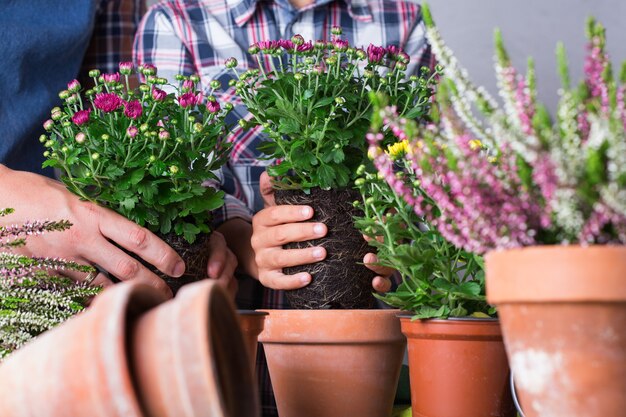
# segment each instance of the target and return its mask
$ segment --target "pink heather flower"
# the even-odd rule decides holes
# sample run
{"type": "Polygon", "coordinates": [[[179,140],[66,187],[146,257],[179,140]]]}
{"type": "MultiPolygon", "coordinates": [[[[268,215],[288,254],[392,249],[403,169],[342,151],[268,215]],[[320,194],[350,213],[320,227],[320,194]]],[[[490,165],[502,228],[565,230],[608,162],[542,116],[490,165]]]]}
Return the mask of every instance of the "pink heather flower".
{"type": "Polygon", "coordinates": [[[178,99],[180,106],[184,108],[191,107],[197,105],[200,100],[201,96],[199,93],[197,97],[193,92],[188,92],[179,96],[178,99]]]}
{"type": "Polygon", "coordinates": [[[296,52],[304,53],[312,51],[314,48],[313,44],[311,41],[307,41],[309,42],[306,42],[297,46],[296,50],[298,51],[296,52]]]}
{"type": "Polygon", "coordinates": [[[91,109],[86,109],[88,110],[80,110],[75,113],[72,117],[72,121],[78,126],[82,125],[88,122],[90,118],[91,109]]]}
{"type": "Polygon", "coordinates": [[[104,74],[103,77],[105,83],[118,83],[120,79],[120,75],[117,71],[116,73],[110,74],[104,74]]]}
{"type": "Polygon", "coordinates": [[[336,50],[340,52],[344,52],[348,49],[349,45],[348,41],[346,40],[340,39],[338,38],[333,41],[333,45],[335,49],[336,50]]]}
{"type": "Polygon", "coordinates": [[[367,50],[368,55],[368,59],[370,63],[376,64],[380,63],[383,59],[385,55],[386,51],[385,48],[371,44],[370,44],[367,50]]]}
{"type": "Polygon", "coordinates": [[[131,138],[132,138],[136,137],[139,131],[137,127],[135,126],[129,126],[127,130],[127,135],[131,138]]]}
{"type": "Polygon", "coordinates": [[[131,62],[120,62],[119,65],[119,72],[124,75],[129,75],[132,71],[133,67],[133,63],[131,62]]]}
{"type": "Polygon", "coordinates": [[[125,109],[124,114],[128,117],[134,120],[138,119],[142,114],[143,110],[141,102],[138,100],[134,100],[130,101],[125,104],[125,109]]]}
{"type": "Polygon", "coordinates": [[[67,89],[71,92],[76,92],[80,90],[81,86],[81,85],[78,80],[74,79],[67,84],[67,89]]]}
{"type": "Polygon", "coordinates": [[[208,111],[212,113],[216,113],[220,111],[221,108],[219,103],[216,101],[209,101],[206,106],[208,111]]]}
{"type": "Polygon", "coordinates": [[[166,98],[167,94],[166,92],[162,90],[155,87],[152,91],[152,96],[154,100],[159,102],[164,100],[166,98]]]}
{"type": "Polygon", "coordinates": [[[80,132],[76,134],[75,137],[76,142],[80,144],[84,143],[86,137],[85,133],[81,132],[80,132]]]}
{"type": "Polygon", "coordinates": [[[282,39],[278,41],[278,45],[284,49],[288,52],[289,52],[293,51],[295,47],[294,43],[290,40],[286,40],[282,39]]]}
{"type": "Polygon", "coordinates": [[[99,109],[107,113],[113,112],[119,108],[122,104],[122,100],[117,94],[113,93],[100,93],[96,95],[94,102],[94,106],[99,109]]]}

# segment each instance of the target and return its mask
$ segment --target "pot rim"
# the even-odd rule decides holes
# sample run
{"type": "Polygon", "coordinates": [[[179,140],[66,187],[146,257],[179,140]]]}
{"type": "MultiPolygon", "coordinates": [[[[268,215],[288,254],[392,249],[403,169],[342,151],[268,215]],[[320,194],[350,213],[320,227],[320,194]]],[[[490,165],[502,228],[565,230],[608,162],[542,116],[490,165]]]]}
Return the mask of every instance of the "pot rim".
{"type": "Polygon", "coordinates": [[[255,316],[267,316],[269,313],[266,311],[255,310],[249,309],[237,309],[236,311],[238,315],[255,316]]]}
{"type": "Polygon", "coordinates": [[[493,304],[515,303],[576,302],[626,302],[626,245],[545,245],[489,252],[485,257],[487,300],[493,304]]]}
{"type": "MultiPolygon", "coordinates": [[[[499,318],[490,317],[486,318],[482,317],[450,317],[446,319],[438,318],[432,318],[411,320],[411,321],[432,322],[453,322],[457,321],[474,322],[498,322],[499,318]]],[[[406,312],[408,313],[402,313],[397,315],[398,318],[403,319],[412,319],[413,314],[406,312]]]]}

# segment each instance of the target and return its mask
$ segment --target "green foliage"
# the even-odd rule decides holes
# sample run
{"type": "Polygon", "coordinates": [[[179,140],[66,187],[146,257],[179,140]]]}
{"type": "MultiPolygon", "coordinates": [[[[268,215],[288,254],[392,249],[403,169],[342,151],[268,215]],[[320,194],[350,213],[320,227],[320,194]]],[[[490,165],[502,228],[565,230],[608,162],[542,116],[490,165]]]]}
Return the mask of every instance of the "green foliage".
{"type": "Polygon", "coordinates": [[[96,86],[80,95],[80,85],[70,83],[67,90],[59,94],[65,100],[64,107],[52,109],[51,118],[44,126],[49,133],[40,140],[45,144],[47,160],[44,165],[58,168],[63,172],[62,180],[68,189],[85,199],[108,207],[154,232],[180,234],[191,243],[199,232],[209,232],[210,212],[223,204],[223,192],[202,184],[208,180],[217,180],[213,173],[228,159],[230,144],[225,140],[228,130],[224,120],[232,105],[222,109],[211,95],[205,103],[201,103],[202,94],[196,91],[197,76],[187,77],[179,76],[177,85],[167,84],[167,80],[155,77],[153,69],[148,69],[147,83],[132,91],[126,83],[117,81],[109,74],[95,78],[96,86]],[[108,93],[111,101],[122,100],[118,107],[103,105],[101,99],[108,93]],[[167,95],[161,88],[176,91],[167,95]],[[85,110],[90,111],[85,122],[85,110]]]}
{"type": "Polygon", "coordinates": [[[254,118],[245,127],[261,126],[270,139],[258,148],[269,158],[279,162],[268,169],[269,174],[279,179],[275,184],[279,188],[295,188],[307,190],[314,187],[325,189],[346,187],[354,182],[356,168],[367,161],[367,144],[365,138],[373,116],[372,106],[367,96],[373,92],[385,92],[404,115],[417,119],[428,113],[432,82],[427,68],[420,77],[415,76],[405,79],[409,57],[403,51],[380,48],[381,60],[374,62],[370,53],[372,46],[366,51],[350,46],[338,37],[327,43],[318,41],[314,46],[297,35],[290,41],[266,42],[263,48],[255,47],[261,69],[266,57],[275,65],[270,73],[260,70],[249,70],[239,76],[235,89],[254,118]]]}
{"type": "MultiPolygon", "coordinates": [[[[420,218],[406,201],[395,193],[380,174],[367,173],[362,167],[359,172],[363,175],[356,183],[363,199],[354,203],[363,210],[364,216],[356,219],[356,225],[369,239],[370,245],[376,248],[379,264],[396,269],[401,275],[403,280],[396,291],[376,296],[389,305],[414,313],[414,319],[461,317],[471,316],[478,317],[495,316],[495,310],[486,303],[483,262],[480,256],[458,249],[444,239],[424,218],[420,218]]],[[[426,204],[433,204],[418,186],[413,189],[415,197],[421,196],[427,199],[426,204]]],[[[411,172],[410,167],[406,167],[410,177],[404,179],[409,183],[415,183],[416,179],[411,172]]],[[[406,160],[397,159],[400,164],[406,160]]]]}

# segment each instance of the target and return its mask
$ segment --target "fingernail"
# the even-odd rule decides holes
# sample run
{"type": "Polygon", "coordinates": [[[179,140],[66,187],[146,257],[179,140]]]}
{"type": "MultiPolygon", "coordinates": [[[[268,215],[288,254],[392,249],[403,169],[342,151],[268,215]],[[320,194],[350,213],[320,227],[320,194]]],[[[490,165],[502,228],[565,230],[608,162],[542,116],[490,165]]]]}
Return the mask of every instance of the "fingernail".
{"type": "Polygon", "coordinates": [[[320,224],[316,224],[313,228],[314,233],[317,235],[324,235],[325,231],[325,229],[324,225],[320,224]]]}
{"type": "Polygon", "coordinates": [[[313,251],[313,257],[317,259],[323,259],[325,255],[325,252],[323,248],[315,248],[313,251]]]}
{"type": "Polygon", "coordinates": [[[303,207],[301,211],[303,217],[307,218],[311,216],[312,212],[312,209],[309,207],[303,207]]]}
{"type": "Polygon", "coordinates": [[[173,275],[175,277],[179,277],[183,275],[185,271],[185,263],[181,261],[179,262],[178,262],[174,268],[173,275]]]}
{"type": "Polygon", "coordinates": [[[311,276],[308,274],[303,274],[300,276],[300,280],[303,284],[307,284],[310,283],[311,279],[311,276]]]}

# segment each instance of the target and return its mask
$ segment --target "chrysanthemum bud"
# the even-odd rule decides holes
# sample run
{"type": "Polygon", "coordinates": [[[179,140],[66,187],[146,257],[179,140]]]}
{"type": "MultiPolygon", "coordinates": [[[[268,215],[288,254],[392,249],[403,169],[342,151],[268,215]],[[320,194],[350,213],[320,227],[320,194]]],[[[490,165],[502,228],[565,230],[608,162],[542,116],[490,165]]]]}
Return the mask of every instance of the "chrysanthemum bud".
{"type": "Polygon", "coordinates": [[[89,77],[94,78],[98,78],[100,75],[101,74],[99,70],[97,69],[93,69],[88,72],[89,77]]]}
{"type": "Polygon", "coordinates": [[[92,159],[94,160],[98,160],[100,158],[100,154],[98,153],[93,153],[91,156],[92,159]]]}
{"type": "Polygon", "coordinates": [[[202,132],[203,128],[203,127],[202,123],[195,123],[193,126],[193,128],[194,132],[198,133],[202,132]]]}
{"type": "Polygon", "coordinates": [[[149,128],[149,126],[148,125],[144,123],[145,124],[140,125],[140,127],[139,128],[142,133],[147,131],[149,128]]]}
{"type": "Polygon", "coordinates": [[[224,105],[224,109],[228,112],[232,111],[234,107],[235,106],[231,103],[227,103],[224,105]]]}
{"type": "Polygon", "coordinates": [[[136,137],[139,131],[139,129],[135,126],[129,126],[127,129],[127,135],[131,138],[132,138],[136,137]]]}
{"type": "Polygon", "coordinates": [[[173,165],[169,167],[169,171],[173,174],[177,174],[179,171],[179,170],[178,166],[174,165],[173,165]]]}
{"type": "Polygon", "coordinates": [[[238,80],[233,79],[230,79],[228,83],[229,88],[230,87],[234,87],[236,85],[237,81],[238,80]]]}
{"type": "Polygon", "coordinates": [[[337,36],[338,36],[342,35],[343,31],[341,27],[339,26],[333,26],[331,29],[331,34],[337,36]]]}
{"type": "Polygon", "coordinates": [[[218,80],[212,80],[210,83],[210,87],[213,89],[220,89],[221,87],[221,82],[218,80]]]}
{"type": "Polygon", "coordinates": [[[192,82],[196,83],[200,82],[200,78],[199,75],[195,74],[192,74],[189,78],[192,82]]]}
{"type": "Polygon", "coordinates": [[[294,79],[298,81],[301,81],[304,77],[305,76],[301,73],[298,73],[294,74],[294,79]]]}
{"type": "Polygon", "coordinates": [[[169,132],[165,131],[166,130],[161,130],[158,134],[159,138],[163,140],[166,140],[170,138],[170,136],[169,132]]]}
{"type": "Polygon", "coordinates": [[[181,137],[177,137],[176,139],[176,143],[181,144],[185,143],[184,142],[184,139],[181,137]]]}
{"type": "Polygon", "coordinates": [[[75,139],[77,143],[81,144],[85,142],[86,137],[85,133],[81,132],[80,132],[75,135],[75,139]]]}
{"type": "Polygon", "coordinates": [[[133,63],[131,62],[120,62],[119,65],[119,72],[124,75],[129,75],[132,73],[133,67],[133,63]]]}
{"type": "Polygon", "coordinates": [[[63,121],[65,122],[62,122],[62,126],[65,127],[69,127],[71,126],[71,122],[67,121],[63,121]]]}
{"type": "Polygon", "coordinates": [[[41,134],[43,135],[40,135],[39,140],[40,143],[45,143],[47,140],[48,139],[46,135],[45,134],[41,134]]]}
{"type": "Polygon", "coordinates": [[[101,139],[104,141],[106,141],[110,139],[110,135],[109,135],[105,133],[106,134],[102,134],[101,137],[101,139]]]}
{"type": "Polygon", "coordinates": [[[47,158],[50,156],[50,152],[49,151],[45,151],[43,154],[44,157],[47,158]]]}
{"type": "Polygon", "coordinates": [[[77,92],[80,90],[81,86],[81,85],[78,80],[74,79],[67,84],[67,89],[71,92],[77,92]]]}
{"type": "Polygon", "coordinates": [[[156,75],[156,68],[154,65],[150,64],[144,64],[142,68],[141,69],[141,73],[145,76],[152,76],[156,75]]]}
{"type": "Polygon", "coordinates": [[[65,153],[70,149],[66,146],[63,146],[61,149],[62,152],[65,153]]]}
{"type": "Polygon", "coordinates": [[[78,96],[77,94],[73,94],[66,98],[66,103],[72,105],[77,103],[78,101],[78,96]]]}
{"type": "Polygon", "coordinates": [[[244,129],[246,129],[248,124],[246,120],[242,119],[239,119],[238,122],[239,126],[243,128],[244,129]]]}
{"type": "Polygon", "coordinates": [[[376,200],[374,197],[369,197],[365,200],[365,204],[367,205],[371,205],[375,204],[376,200]]]}
{"type": "Polygon", "coordinates": [[[245,82],[241,81],[237,81],[235,85],[237,89],[241,89],[245,87],[245,82]]]}
{"type": "Polygon", "coordinates": [[[233,57],[226,59],[225,64],[226,68],[232,68],[230,69],[237,67],[238,63],[238,61],[233,57]]]}
{"type": "Polygon", "coordinates": [[[341,105],[345,104],[346,101],[344,97],[336,97],[334,101],[335,101],[336,104],[341,106],[341,105]]]}
{"type": "Polygon", "coordinates": [[[58,95],[60,99],[64,100],[68,98],[71,94],[68,90],[64,90],[60,92],[59,93],[58,95]]]}
{"type": "Polygon", "coordinates": [[[356,172],[357,175],[362,175],[364,174],[366,169],[365,165],[361,164],[357,169],[356,172]]]}
{"type": "Polygon", "coordinates": [[[355,185],[361,187],[359,186],[363,186],[365,183],[365,179],[363,178],[357,178],[355,181],[355,185]]]}
{"type": "Polygon", "coordinates": [[[149,160],[150,163],[155,162],[157,159],[158,158],[154,155],[150,155],[149,160]]]}
{"type": "Polygon", "coordinates": [[[255,43],[251,45],[250,46],[248,49],[248,53],[252,55],[254,55],[260,52],[259,44],[255,43]]]}
{"type": "Polygon", "coordinates": [[[295,34],[291,39],[294,45],[298,46],[304,44],[305,40],[304,39],[300,34],[295,34]]]}
{"type": "Polygon", "coordinates": [[[46,131],[50,131],[53,129],[54,125],[54,124],[53,120],[49,119],[44,122],[43,126],[46,131]]]}

